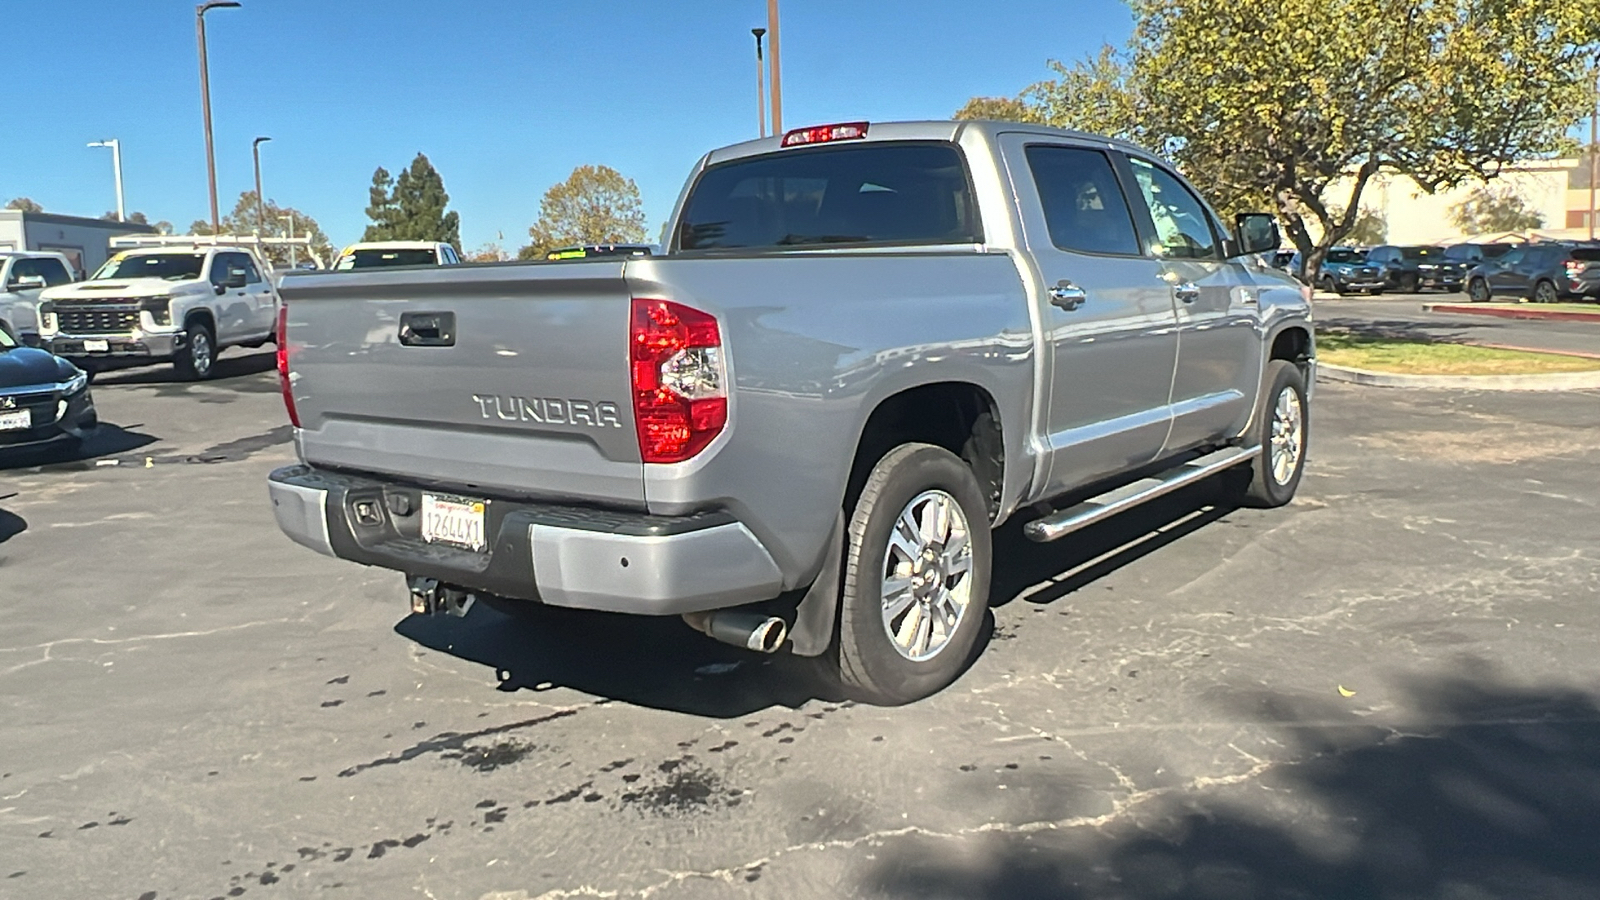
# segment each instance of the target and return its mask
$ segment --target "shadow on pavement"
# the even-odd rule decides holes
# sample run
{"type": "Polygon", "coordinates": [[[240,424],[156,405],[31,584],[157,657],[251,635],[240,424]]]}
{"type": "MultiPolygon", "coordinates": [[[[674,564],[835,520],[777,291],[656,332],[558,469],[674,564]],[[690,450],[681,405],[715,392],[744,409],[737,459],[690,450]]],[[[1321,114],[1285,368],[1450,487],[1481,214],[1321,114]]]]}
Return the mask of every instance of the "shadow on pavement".
{"type": "MultiPolygon", "coordinates": [[[[94,386],[173,385],[186,386],[198,384],[225,386],[229,379],[251,376],[275,370],[276,366],[275,350],[254,350],[226,352],[215,361],[213,377],[203,382],[187,381],[179,377],[170,363],[162,362],[143,365],[96,369],[94,386]]],[[[274,382],[271,386],[271,392],[278,392],[279,386],[274,382]]]]}
{"type": "Polygon", "coordinates": [[[4,509],[0,509],[0,544],[4,543],[11,538],[27,530],[27,522],[21,517],[4,509]]]}
{"type": "MultiPolygon", "coordinates": [[[[719,718],[739,716],[775,705],[796,707],[811,699],[841,700],[843,692],[825,672],[825,663],[784,654],[762,656],[718,643],[695,632],[675,617],[645,617],[571,610],[510,601],[497,609],[478,604],[467,618],[408,616],[394,630],[419,644],[495,669],[502,690],[542,690],[560,686],[643,706],[719,718]]],[[[1213,506],[1216,486],[1203,484],[1178,492],[1056,543],[1040,545],[1021,537],[1023,514],[996,534],[991,596],[996,607],[1012,602],[1025,591],[1029,603],[1049,603],[1225,515],[1231,508],[1213,506]]],[[[993,616],[986,620],[973,656],[978,659],[994,630],[993,616]]]]}
{"type": "Polygon", "coordinates": [[[158,442],[158,437],[132,430],[143,426],[136,425],[125,428],[102,421],[92,434],[80,444],[55,444],[36,447],[0,450],[0,470],[37,468],[46,467],[63,470],[93,468],[96,459],[116,456],[158,442]]]}
{"type": "Polygon", "coordinates": [[[1156,900],[1160,898],[1287,898],[1322,900],[1531,898],[1562,900],[1600,897],[1600,710],[1593,696],[1566,687],[1530,688],[1502,678],[1481,662],[1468,661],[1452,674],[1416,679],[1403,688],[1409,711],[1394,728],[1380,727],[1328,701],[1261,693],[1238,697],[1239,704],[1274,730],[1291,757],[1239,789],[1178,789],[1153,797],[1123,819],[1131,824],[999,834],[974,839],[957,852],[949,840],[911,839],[882,851],[864,878],[862,895],[977,900],[1156,900]]]}

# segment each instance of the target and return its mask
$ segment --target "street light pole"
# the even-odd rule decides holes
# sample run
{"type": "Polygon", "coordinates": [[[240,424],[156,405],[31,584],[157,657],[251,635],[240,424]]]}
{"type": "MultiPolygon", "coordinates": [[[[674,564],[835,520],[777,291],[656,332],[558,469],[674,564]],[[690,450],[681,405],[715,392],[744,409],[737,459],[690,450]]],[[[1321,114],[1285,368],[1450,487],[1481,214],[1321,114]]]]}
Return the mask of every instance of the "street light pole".
{"type": "Polygon", "coordinates": [[[295,268],[297,259],[295,246],[292,242],[294,238],[294,213],[280,216],[278,218],[289,223],[288,232],[288,237],[291,242],[289,245],[290,259],[290,269],[295,268]]]}
{"type": "Polygon", "coordinates": [[[1596,60],[1595,106],[1591,121],[1591,139],[1589,156],[1590,170],[1589,174],[1590,188],[1590,197],[1588,221],[1588,238],[1592,243],[1596,238],[1596,219],[1600,212],[1600,206],[1597,206],[1597,187],[1600,187],[1600,58],[1596,60]]]}
{"type": "Polygon", "coordinates": [[[196,20],[200,70],[203,113],[212,233],[216,234],[220,229],[215,167],[206,39],[204,13],[214,8],[241,7],[241,3],[236,0],[208,0],[196,6],[196,20]]]}
{"type": "Polygon", "coordinates": [[[270,137],[261,136],[255,138],[252,143],[252,150],[254,165],[255,184],[257,204],[257,231],[264,231],[266,227],[259,150],[260,143],[271,141],[270,137]]]}
{"type": "Polygon", "coordinates": [[[760,137],[766,137],[765,84],[765,67],[763,49],[763,36],[767,33],[765,28],[753,28],[751,31],[755,38],[757,67],[758,128],[760,137]]]}
{"type": "Polygon", "coordinates": [[[770,34],[770,70],[772,135],[782,134],[781,87],[781,79],[778,0],[768,0],[768,30],[770,34]]]}
{"type": "Polygon", "coordinates": [[[117,218],[120,223],[126,221],[120,152],[120,143],[118,139],[107,139],[109,140],[91,142],[86,145],[90,147],[109,147],[113,154],[114,178],[117,206],[117,218]]]}

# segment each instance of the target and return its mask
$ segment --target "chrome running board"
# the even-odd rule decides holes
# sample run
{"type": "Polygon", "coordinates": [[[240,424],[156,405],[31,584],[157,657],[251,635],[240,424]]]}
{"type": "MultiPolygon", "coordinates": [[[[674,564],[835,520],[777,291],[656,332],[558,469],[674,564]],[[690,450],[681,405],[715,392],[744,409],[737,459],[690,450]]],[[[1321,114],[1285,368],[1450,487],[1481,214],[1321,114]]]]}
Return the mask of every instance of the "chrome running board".
{"type": "Polygon", "coordinates": [[[1057,511],[1025,525],[1023,531],[1026,537],[1037,542],[1053,541],[1073,532],[1259,456],[1260,447],[1228,447],[1095,496],[1066,509],[1057,511]]]}

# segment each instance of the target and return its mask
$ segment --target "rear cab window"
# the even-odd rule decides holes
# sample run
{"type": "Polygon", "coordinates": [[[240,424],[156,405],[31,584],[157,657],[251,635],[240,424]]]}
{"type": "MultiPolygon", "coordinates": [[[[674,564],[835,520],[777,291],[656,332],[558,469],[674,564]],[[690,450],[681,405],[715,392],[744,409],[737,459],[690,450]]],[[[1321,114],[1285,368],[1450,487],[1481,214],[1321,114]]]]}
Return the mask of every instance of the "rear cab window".
{"type": "Polygon", "coordinates": [[[784,150],[714,165],[701,174],[685,203],[675,238],[677,250],[784,249],[844,245],[927,245],[983,242],[965,162],[954,144],[942,142],[884,142],[784,150]]]}
{"type": "Polygon", "coordinates": [[[434,266],[440,264],[435,251],[430,248],[397,248],[391,249],[373,248],[355,250],[342,256],[335,265],[338,270],[410,266],[434,266]]]}

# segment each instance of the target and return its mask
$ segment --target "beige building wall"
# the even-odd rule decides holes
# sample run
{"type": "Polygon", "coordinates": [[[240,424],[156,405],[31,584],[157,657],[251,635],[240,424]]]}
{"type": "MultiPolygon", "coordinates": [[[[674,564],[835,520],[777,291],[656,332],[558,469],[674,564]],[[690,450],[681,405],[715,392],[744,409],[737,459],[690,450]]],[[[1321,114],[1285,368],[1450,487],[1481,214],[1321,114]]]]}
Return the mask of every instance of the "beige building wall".
{"type": "MultiPolygon", "coordinates": [[[[1452,223],[1451,209],[1485,185],[1479,180],[1429,195],[1408,176],[1385,174],[1374,178],[1365,189],[1361,206],[1386,218],[1389,244],[1448,244],[1486,237],[1466,234],[1452,223]]],[[[1586,239],[1589,203],[1588,172],[1580,168],[1588,160],[1564,159],[1523,161],[1504,168],[1500,176],[1488,183],[1492,189],[1513,191],[1542,216],[1545,224],[1537,233],[1548,238],[1586,239]]],[[[1332,200],[1347,196],[1351,186],[1348,181],[1335,182],[1327,196],[1332,200]]]]}

